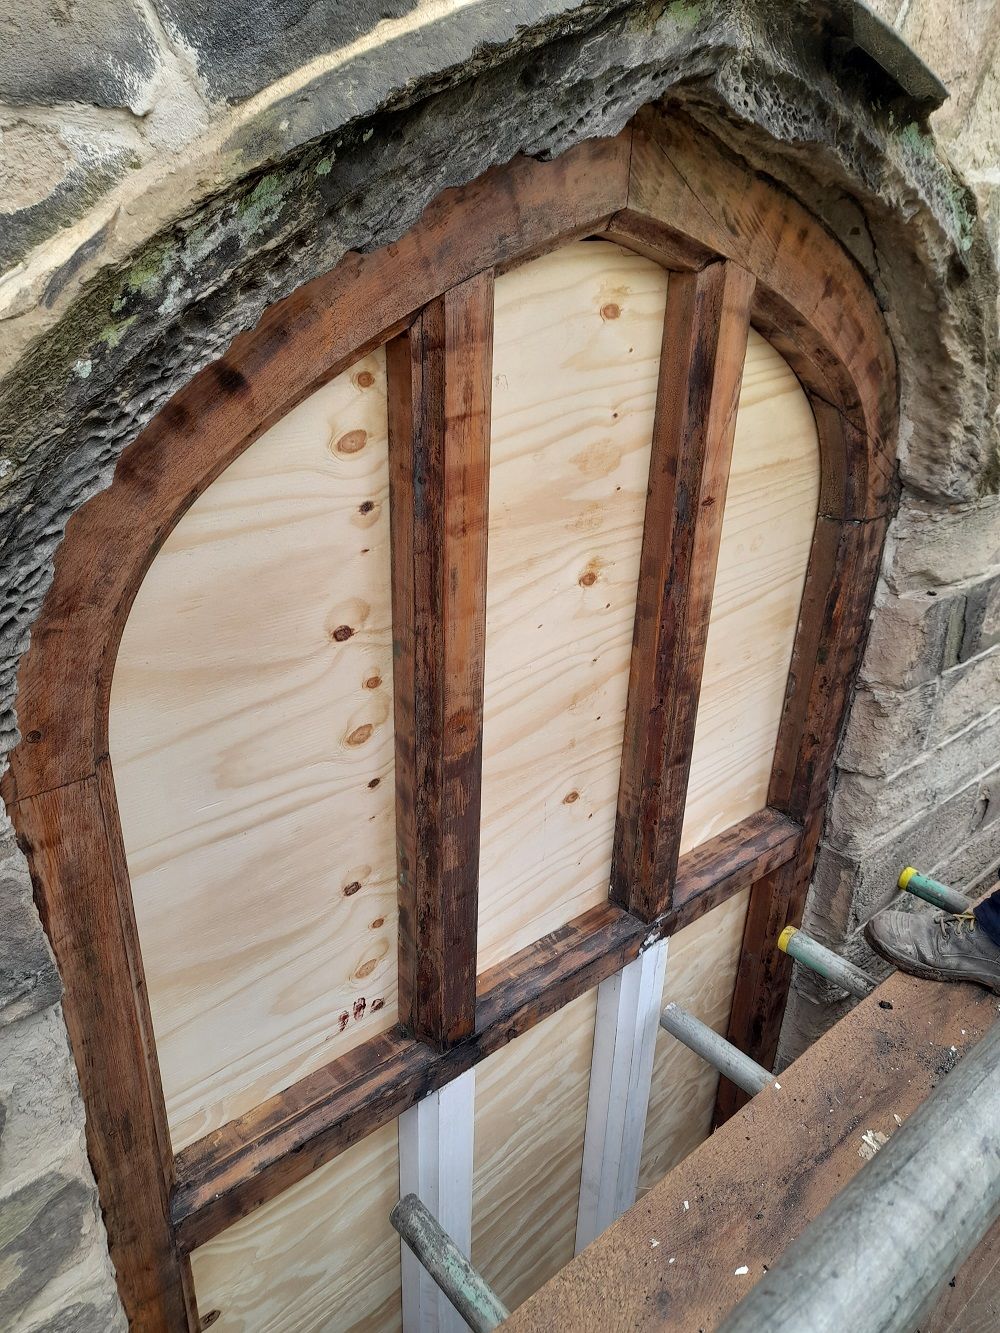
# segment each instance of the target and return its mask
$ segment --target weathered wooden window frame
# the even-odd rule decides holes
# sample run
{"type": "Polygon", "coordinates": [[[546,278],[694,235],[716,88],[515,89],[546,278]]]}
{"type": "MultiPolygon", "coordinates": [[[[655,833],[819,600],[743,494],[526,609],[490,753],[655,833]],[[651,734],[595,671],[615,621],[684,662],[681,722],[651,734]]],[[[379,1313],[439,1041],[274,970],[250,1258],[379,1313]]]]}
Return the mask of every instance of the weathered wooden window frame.
{"type": "MultiPolygon", "coordinates": [[[[31,864],[38,902],[66,984],[65,1011],[86,1104],[88,1138],[124,1304],[137,1330],[196,1329],[198,1322],[187,1254],[194,1248],[639,956],[647,948],[749,886],[750,898],[729,1037],[765,1065],[773,1059],[789,978],[788,962],[772,948],[780,927],[801,913],[822,821],[830,771],[864,630],[894,488],[895,358],[876,300],[853,260],[801,205],[678,116],[646,111],[615,139],[585,142],[549,164],[520,158],[438,198],[403,239],[371,255],[354,254],[274,307],[157,415],[122,456],[112,485],[72,518],[18,683],[22,734],[3,792],[31,864]],[[397,820],[401,846],[400,1023],[175,1155],[170,1145],[108,750],[109,695],[116,653],[132,601],[157,550],[187,508],[241,451],[311,392],[379,345],[387,344],[393,520],[394,636],[397,642],[397,820]],[[672,353],[662,364],[644,535],[610,899],[476,977],[476,866],[481,743],[490,353],[493,274],[587,235],[613,239],[671,270],[667,315],[672,353]],[[810,397],[821,447],[821,495],[766,809],[681,857],[677,849],[747,327],[757,328],[786,358],[810,397]],[[429,485],[419,518],[408,503],[416,470],[429,485]]],[[[739,1093],[723,1083],[716,1113],[722,1119],[739,1105],[739,1093]]]]}

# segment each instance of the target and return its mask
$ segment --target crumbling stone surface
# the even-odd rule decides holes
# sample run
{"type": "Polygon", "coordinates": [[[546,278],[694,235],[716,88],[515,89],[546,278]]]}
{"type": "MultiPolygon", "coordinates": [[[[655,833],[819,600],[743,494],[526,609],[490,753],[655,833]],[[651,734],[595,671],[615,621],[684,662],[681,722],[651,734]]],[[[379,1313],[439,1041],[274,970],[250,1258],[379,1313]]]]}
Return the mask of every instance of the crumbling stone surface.
{"type": "MultiPolygon", "coordinates": [[[[984,885],[1000,862],[995,652],[1000,634],[1000,456],[997,441],[997,281],[987,160],[996,161],[995,95],[986,77],[955,92],[969,110],[960,144],[947,105],[933,115],[973,176],[974,193],[957,174],[926,125],[925,109],[873,62],[828,39],[845,6],[804,0],[513,0],[506,5],[397,0],[387,6],[241,3],[224,11],[201,0],[77,0],[75,40],[48,54],[56,27],[46,27],[18,71],[21,103],[3,113],[8,274],[0,292],[0,752],[16,742],[15,676],[68,516],[109,480],[118,456],[154,413],[278,298],[333,266],[348,250],[370,251],[402,235],[437,194],[521,153],[553,157],[584,138],[616,133],[643,104],[685,114],[800,198],[855,256],[883,306],[900,362],[900,511],[890,533],[854,717],[848,728],[805,926],[864,965],[863,921],[892,896],[899,868],[909,860],[962,886],[984,885]],[[120,69],[88,35],[92,18],[121,19],[110,40],[120,69]]],[[[122,1326],[82,1144],[75,1076],[60,1029],[58,980],[34,910],[24,859],[8,842],[0,865],[0,1271],[12,1273],[0,1319],[33,1333],[122,1326]]],[[[784,1060],[838,1014],[843,999],[797,974],[782,1047],[784,1060]]],[[[929,49],[937,39],[927,0],[883,1],[882,14],[929,49]]],[[[986,58],[970,22],[953,44],[958,73],[986,58]]],[[[972,9],[996,22],[996,0],[973,0],[972,9]]],[[[28,31],[18,14],[7,29],[22,40],[28,31]]]]}

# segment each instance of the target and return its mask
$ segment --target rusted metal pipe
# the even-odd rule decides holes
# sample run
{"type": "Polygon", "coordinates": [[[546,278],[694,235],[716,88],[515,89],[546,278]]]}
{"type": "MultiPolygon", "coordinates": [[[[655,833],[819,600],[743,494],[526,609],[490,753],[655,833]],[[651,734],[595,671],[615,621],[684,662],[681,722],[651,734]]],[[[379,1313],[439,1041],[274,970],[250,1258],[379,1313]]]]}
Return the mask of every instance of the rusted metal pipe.
{"type": "Polygon", "coordinates": [[[806,1228],[728,1317],[717,1333],[841,1333],[910,1333],[923,1324],[940,1292],[1000,1215],[1000,1025],[997,1021],[874,1157],[806,1228]]]}
{"type": "Polygon", "coordinates": [[[778,948],[806,967],[838,985],[857,998],[866,998],[876,987],[879,982],[864,971],[793,926],[786,926],[779,937],[778,948]]]}
{"type": "Polygon", "coordinates": [[[948,912],[960,915],[971,911],[973,905],[971,900],[957,891],[927,876],[921,875],[914,867],[906,867],[899,876],[898,887],[948,912]]]}
{"type": "Polygon", "coordinates": [[[390,1214],[390,1222],[466,1323],[476,1333],[490,1333],[508,1317],[509,1311],[418,1197],[411,1193],[400,1199],[390,1214]]]}
{"type": "Polygon", "coordinates": [[[661,1026],[745,1092],[754,1095],[775,1081],[773,1075],[708,1026],[674,1003],[670,1003],[662,1010],[659,1021],[661,1026]]]}

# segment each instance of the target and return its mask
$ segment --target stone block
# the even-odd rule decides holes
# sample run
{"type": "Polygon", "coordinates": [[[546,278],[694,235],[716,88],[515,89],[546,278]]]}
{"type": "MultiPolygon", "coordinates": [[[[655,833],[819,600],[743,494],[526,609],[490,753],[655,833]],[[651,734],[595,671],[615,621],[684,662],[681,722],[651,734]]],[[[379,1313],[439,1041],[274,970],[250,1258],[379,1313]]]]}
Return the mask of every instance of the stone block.
{"type": "Polygon", "coordinates": [[[53,1280],[73,1265],[79,1254],[84,1236],[93,1227],[95,1206],[93,1191],[82,1180],[53,1170],[0,1199],[0,1272],[4,1279],[0,1286],[0,1329],[20,1327],[19,1317],[26,1306],[53,1280]]]}
{"type": "Polygon", "coordinates": [[[876,778],[854,773],[840,773],[831,803],[825,839],[835,849],[861,860],[873,848],[895,834],[995,770],[1000,760],[1000,711],[927,754],[890,778],[876,778]]]}
{"type": "Polygon", "coordinates": [[[962,630],[965,603],[963,596],[929,597],[923,594],[900,596],[882,593],[876,606],[860,673],[861,679],[869,684],[908,690],[934,679],[957,659],[962,630]]]}
{"type": "Polygon", "coordinates": [[[1000,780],[994,784],[998,789],[994,795],[995,805],[991,801],[990,812],[994,817],[987,816],[977,834],[966,840],[951,854],[932,866],[930,871],[935,877],[972,897],[977,897],[995,887],[1000,876],[1000,793],[1000,780]]]}
{"type": "Polygon", "coordinates": [[[1000,497],[992,496],[974,503],[944,507],[910,499],[901,505],[894,527],[895,546],[888,572],[889,583],[897,592],[928,591],[978,579],[987,574],[1000,573],[1000,497]]]}
{"type": "Polygon", "coordinates": [[[28,1017],[15,1026],[0,1029],[0,1102],[6,1110],[6,1122],[0,1141],[0,1180],[10,1185],[26,1171],[37,1175],[57,1161],[66,1153],[67,1144],[80,1139],[84,1124],[84,1113],[61,1011],[57,1006],[28,1017]]]}
{"type": "Polygon", "coordinates": [[[126,109],[140,115],[149,109],[145,91],[159,64],[157,43],[149,25],[132,0],[36,0],[32,3],[18,4],[7,1],[0,12],[0,84],[6,101],[12,105],[41,104],[51,106],[75,103],[91,106],[126,109]]]}
{"type": "MultiPolygon", "coordinates": [[[[363,40],[381,21],[401,18],[417,8],[417,0],[387,0],[317,5],[314,0],[286,0],[279,6],[271,0],[237,0],[223,7],[203,0],[160,0],[158,7],[170,26],[195,53],[201,78],[214,97],[232,101],[248,97],[316,57],[346,47],[363,48],[363,40]]],[[[404,43],[398,76],[400,86],[411,76],[413,49],[404,43]]],[[[391,63],[393,52],[387,46],[383,59],[391,63]]],[[[380,44],[373,38],[369,45],[380,44]]]]}
{"type": "Polygon", "coordinates": [[[0,845],[0,1029],[56,1003],[62,995],[61,983],[50,948],[34,905],[27,865],[21,853],[9,843],[0,845]]]}
{"type": "Polygon", "coordinates": [[[959,660],[964,661],[1000,644],[1000,574],[973,587],[966,593],[963,634],[959,649],[959,660]]]}
{"type": "Polygon", "coordinates": [[[1000,718],[1000,649],[995,649],[949,671],[942,677],[933,707],[933,717],[928,734],[929,746],[938,746],[992,712],[1000,718]]]}
{"type": "MultiPolygon", "coordinates": [[[[10,270],[36,245],[42,243],[56,228],[67,228],[106,194],[128,168],[139,164],[142,144],[137,132],[114,125],[102,130],[87,122],[75,124],[71,118],[0,112],[0,140],[3,148],[4,188],[0,203],[0,274],[10,270]]],[[[72,262],[77,266],[96,252],[92,243],[83,242],[72,262]]],[[[59,286],[49,285],[49,293],[58,295],[59,286]]]]}
{"type": "Polygon", "coordinates": [[[84,1302],[74,1301],[58,1310],[44,1314],[39,1320],[23,1326],[23,1333],[114,1333],[119,1329],[126,1333],[126,1327],[122,1310],[116,1294],[110,1291],[102,1298],[96,1295],[93,1300],[84,1302]]]}
{"type": "Polygon", "coordinates": [[[981,72],[991,56],[998,0],[963,0],[962,4],[942,8],[938,0],[912,0],[901,11],[900,33],[948,87],[952,99],[931,120],[936,132],[946,138],[951,137],[967,117],[969,105],[974,99],[981,72]]]}
{"type": "Polygon", "coordinates": [[[938,684],[929,682],[908,691],[887,689],[877,686],[859,689],[853,699],[838,762],[840,769],[874,776],[884,776],[897,771],[916,758],[925,746],[932,719],[938,684]]]}

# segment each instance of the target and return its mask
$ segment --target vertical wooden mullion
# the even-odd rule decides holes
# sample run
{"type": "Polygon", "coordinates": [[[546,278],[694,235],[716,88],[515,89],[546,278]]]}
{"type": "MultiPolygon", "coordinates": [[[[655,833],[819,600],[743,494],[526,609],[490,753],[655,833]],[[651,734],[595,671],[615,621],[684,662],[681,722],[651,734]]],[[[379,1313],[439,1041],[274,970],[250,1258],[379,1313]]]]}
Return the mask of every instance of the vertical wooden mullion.
{"type": "Polygon", "coordinates": [[[668,287],[633,642],[611,882],[611,899],[647,922],[669,909],[680,848],[680,839],[723,518],[754,285],[753,276],[733,263],[719,262],[696,273],[671,273],[668,287]]]}
{"type": "Polygon", "coordinates": [[[399,882],[399,1020],[418,1038],[441,1050],[474,1031],[478,881],[493,301],[492,272],[477,275],[433,301],[387,350],[391,507],[396,756],[397,855],[399,882]]]}
{"type": "MultiPolygon", "coordinates": [[[[858,627],[866,620],[887,525],[885,516],[859,522],[820,516],[817,522],[804,590],[784,710],[772,772],[768,803],[804,825],[797,857],[758,880],[752,887],[728,1029],[728,1039],[770,1070],[774,1066],[792,971],[791,960],[775,947],[783,926],[800,922],[824,819],[833,764],[860,654],[858,627]]],[[[714,1118],[719,1125],[743,1105],[748,1097],[726,1079],[721,1079],[714,1118]]],[[[820,433],[821,447],[831,452],[840,442],[826,433],[840,430],[835,414],[828,413],[820,433]]]]}

